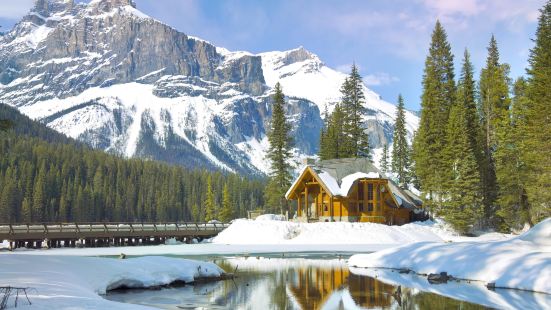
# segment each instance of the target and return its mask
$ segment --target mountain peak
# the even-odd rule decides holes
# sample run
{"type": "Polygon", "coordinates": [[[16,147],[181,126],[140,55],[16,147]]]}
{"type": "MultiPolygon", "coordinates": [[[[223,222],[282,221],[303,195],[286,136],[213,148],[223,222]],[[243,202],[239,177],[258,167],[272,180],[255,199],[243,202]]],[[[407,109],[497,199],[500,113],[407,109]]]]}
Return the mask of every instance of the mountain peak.
{"type": "Polygon", "coordinates": [[[287,56],[285,58],[285,62],[291,63],[304,61],[312,59],[318,59],[317,55],[309,51],[305,48],[303,46],[299,46],[299,47],[294,49],[287,52],[287,56]]]}
{"type": "Polygon", "coordinates": [[[91,7],[95,8],[99,11],[108,12],[115,8],[117,8],[127,6],[131,6],[132,8],[136,8],[136,3],[132,0],[92,0],[89,5],[91,7]]]}
{"type": "Polygon", "coordinates": [[[34,6],[32,10],[33,11],[43,16],[48,16],[49,14],[49,1],[47,0],[36,0],[34,6]]]}
{"type": "Polygon", "coordinates": [[[54,13],[61,12],[72,9],[75,5],[74,0],[35,0],[33,9],[31,10],[45,17],[50,15],[50,13],[54,13]]]}

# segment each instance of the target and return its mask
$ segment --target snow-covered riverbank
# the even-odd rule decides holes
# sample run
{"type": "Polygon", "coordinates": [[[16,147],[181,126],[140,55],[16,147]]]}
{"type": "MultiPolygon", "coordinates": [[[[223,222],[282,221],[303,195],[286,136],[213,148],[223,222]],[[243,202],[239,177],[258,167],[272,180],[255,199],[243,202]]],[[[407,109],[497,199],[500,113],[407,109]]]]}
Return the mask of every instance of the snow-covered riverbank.
{"type": "Polygon", "coordinates": [[[300,223],[272,220],[251,220],[239,219],[234,221],[232,225],[223,231],[216,237],[211,240],[212,243],[219,244],[316,244],[336,245],[343,244],[401,245],[416,242],[474,241],[503,240],[512,236],[496,233],[491,233],[472,238],[459,236],[442,221],[415,222],[400,226],[391,226],[374,223],[324,222],[316,223],[300,223]]]}
{"type": "MultiPolygon", "coordinates": [[[[119,287],[151,287],[164,285],[177,281],[191,282],[198,277],[218,277],[223,271],[213,263],[165,257],[144,257],[121,260],[117,259],[86,257],[48,256],[22,255],[13,255],[0,255],[0,286],[29,287],[29,296],[34,309],[62,309],[67,308],[76,309],[83,306],[87,309],[140,309],[140,306],[117,303],[103,299],[100,295],[111,289],[119,287]]],[[[26,300],[20,296],[18,306],[25,305],[26,300]]],[[[9,305],[13,306],[14,299],[10,299],[9,305]]]]}
{"type": "Polygon", "coordinates": [[[410,244],[369,254],[358,254],[351,257],[349,261],[349,266],[367,268],[406,268],[422,274],[446,272],[457,278],[481,281],[485,283],[495,283],[496,287],[521,289],[551,294],[551,219],[547,219],[522,235],[508,240],[489,242],[473,242],[441,243],[427,242],[410,244]]]}

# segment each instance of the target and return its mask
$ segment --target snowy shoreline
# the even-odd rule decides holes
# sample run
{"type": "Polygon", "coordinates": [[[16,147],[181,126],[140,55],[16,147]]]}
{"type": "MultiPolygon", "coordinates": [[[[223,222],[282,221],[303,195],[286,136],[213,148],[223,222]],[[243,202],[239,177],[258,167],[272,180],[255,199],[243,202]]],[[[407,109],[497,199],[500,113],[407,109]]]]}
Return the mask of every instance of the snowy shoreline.
{"type": "Polygon", "coordinates": [[[406,245],[369,254],[355,254],[348,261],[349,266],[355,268],[375,268],[408,269],[418,274],[426,274],[446,272],[456,278],[464,280],[480,281],[486,284],[493,283],[496,288],[509,288],[551,294],[551,219],[547,219],[520,236],[503,241],[483,242],[475,242],[441,243],[425,242],[406,245]]]}
{"type": "MultiPolygon", "coordinates": [[[[99,295],[104,295],[110,290],[123,287],[132,288],[148,288],[166,285],[177,282],[191,283],[200,278],[218,278],[224,273],[218,266],[212,263],[175,258],[151,256],[127,259],[98,258],[94,257],[48,256],[23,255],[0,255],[0,286],[25,287],[32,288],[27,292],[34,309],[68,308],[83,307],[87,309],[151,309],[147,307],[118,303],[104,299],[99,295]]],[[[18,305],[26,305],[26,301],[20,297],[18,305]]],[[[11,298],[8,304],[12,306],[15,299],[11,298]]]]}

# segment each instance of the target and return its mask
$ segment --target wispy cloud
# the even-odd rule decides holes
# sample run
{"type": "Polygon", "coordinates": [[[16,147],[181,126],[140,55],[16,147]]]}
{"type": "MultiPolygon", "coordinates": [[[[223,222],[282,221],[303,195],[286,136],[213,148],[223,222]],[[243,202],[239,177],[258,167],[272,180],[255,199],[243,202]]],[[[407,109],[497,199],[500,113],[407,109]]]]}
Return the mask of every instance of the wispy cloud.
{"type": "Polygon", "coordinates": [[[466,18],[475,17],[483,17],[487,21],[501,21],[512,25],[514,24],[518,26],[521,23],[532,22],[536,20],[538,15],[538,9],[542,6],[544,1],[540,0],[448,0],[444,1],[440,0],[418,0],[429,12],[438,18],[448,22],[461,24],[466,18]]]}
{"type": "Polygon", "coordinates": [[[364,83],[368,86],[379,86],[386,85],[400,81],[399,80],[399,78],[384,72],[378,72],[378,73],[366,75],[363,79],[364,83]]]}

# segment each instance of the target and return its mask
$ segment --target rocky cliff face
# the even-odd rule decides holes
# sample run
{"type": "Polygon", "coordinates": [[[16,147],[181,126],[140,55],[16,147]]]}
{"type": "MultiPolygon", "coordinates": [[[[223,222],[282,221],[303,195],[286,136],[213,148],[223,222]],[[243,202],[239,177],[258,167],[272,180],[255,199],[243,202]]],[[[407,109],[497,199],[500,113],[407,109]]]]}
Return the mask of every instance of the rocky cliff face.
{"type": "MultiPolygon", "coordinates": [[[[0,101],[18,107],[21,111],[53,128],[97,147],[117,154],[157,159],[192,167],[220,168],[247,174],[263,174],[269,169],[264,157],[267,146],[266,131],[270,117],[270,94],[275,82],[280,81],[289,97],[288,114],[293,124],[297,158],[317,154],[321,121],[320,110],[327,104],[331,110],[338,99],[338,90],[345,76],[325,66],[317,56],[302,48],[284,52],[273,52],[255,55],[244,52],[231,52],[182,33],[139,12],[132,0],[94,0],[87,4],[76,4],[71,0],[38,0],[32,11],[8,33],[0,37],[0,101]]],[[[387,142],[391,134],[395,108],[366,88],[368,108],[372,113],[367,121],[374,147],[387,142]]],[[[412,130],[416,127],[417,117],[411,114],[408,118],[412,130]]]]}

